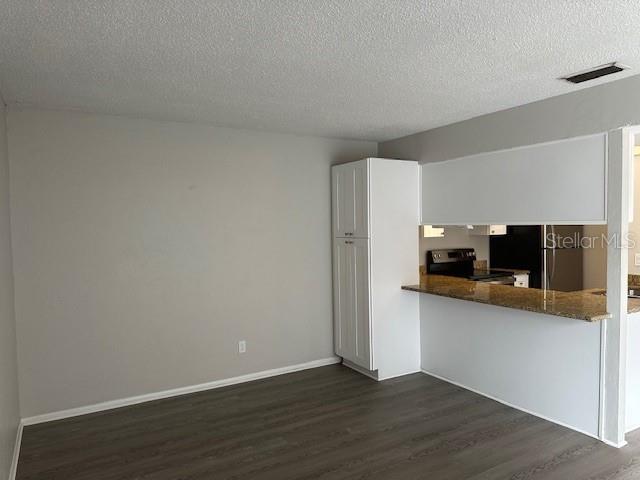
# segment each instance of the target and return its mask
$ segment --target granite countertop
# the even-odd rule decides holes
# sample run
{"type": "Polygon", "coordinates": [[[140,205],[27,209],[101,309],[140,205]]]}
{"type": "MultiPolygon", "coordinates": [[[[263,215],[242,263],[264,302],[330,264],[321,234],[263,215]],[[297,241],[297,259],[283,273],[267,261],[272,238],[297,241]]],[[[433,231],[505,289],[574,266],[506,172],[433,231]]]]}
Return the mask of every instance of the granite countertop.
{"type": "MultiPolygon", "coordinates": [[[[627,300],[628,304],[627,309],[628,314],[631,314],[640,312],[640,298],[628,298],[627,300]]],[[[605,298],[606,290],[602,289],[589,289],[583,291],[586,293],[594,294],[603,298],[605,298]]],[[[632,284],[628,286],[633,287],[632,284]]]]}
{"type": "MultiPolygon", "coordinates": [[[[573,292],[562,292],[529,288],[519,288],[511,286],[478,282],[461,278],[429,274],[422,277],[420,285],[403,286],[401,289],[487,304],[546,314],[583,320],[589,322],[595,322],[612,317],[606,310],[606,297],[600,291],[592,290],[573,292]]],[[[640,299],[629,299],[629,313],[640,312],[640,299]]]]}

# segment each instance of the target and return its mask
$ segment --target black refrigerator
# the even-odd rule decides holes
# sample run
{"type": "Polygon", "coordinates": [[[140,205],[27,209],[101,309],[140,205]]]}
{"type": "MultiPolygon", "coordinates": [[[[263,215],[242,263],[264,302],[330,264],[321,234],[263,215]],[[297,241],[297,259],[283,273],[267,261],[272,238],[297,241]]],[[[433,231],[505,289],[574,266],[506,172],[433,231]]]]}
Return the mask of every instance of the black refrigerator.
{"type": "Polygon", "coordinates": [[[560,291],[572,291],[583,290],[583,250],[579,241],[583,236],[583,225],[535,225],[533,226],[508,226],[506,235],[491,236],[489,257],[491,268],[501,268],[524,269],[530,271],[529,286],[533,288],[544,288],[560,291]]]}

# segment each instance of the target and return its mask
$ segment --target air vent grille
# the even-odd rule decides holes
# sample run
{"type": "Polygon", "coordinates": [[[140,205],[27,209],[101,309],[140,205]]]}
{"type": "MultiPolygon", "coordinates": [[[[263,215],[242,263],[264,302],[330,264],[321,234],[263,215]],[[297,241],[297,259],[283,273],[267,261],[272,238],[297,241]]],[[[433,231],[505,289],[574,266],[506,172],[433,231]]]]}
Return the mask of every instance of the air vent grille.
{"type": "Polygon", "coordinates": [[[581,72],[576,73],[562,78],[562,79],[575,84],[581,83],[612,74],[620,72],[628,68],[625,66],[615,62],[609,64],[603,65],[581,72]]]}

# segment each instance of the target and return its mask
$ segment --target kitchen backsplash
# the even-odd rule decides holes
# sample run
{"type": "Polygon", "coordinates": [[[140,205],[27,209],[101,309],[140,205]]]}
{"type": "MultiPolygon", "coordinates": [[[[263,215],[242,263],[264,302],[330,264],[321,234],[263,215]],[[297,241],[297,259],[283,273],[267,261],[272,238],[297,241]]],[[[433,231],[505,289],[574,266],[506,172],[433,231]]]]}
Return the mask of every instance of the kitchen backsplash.
{"type": "Polygon", "coordinates": [[[420,264],[424,264],[426,251],[434,249],[463,248],[474,248],[478,258],[489,258],[489,236],[477,236],[469,235],[465,226],[446,226],[444,231],[445,233],[444,237],[432,238],[425,238],[420,235],[420,229],[418,229],[420,248],[420,264]]]}

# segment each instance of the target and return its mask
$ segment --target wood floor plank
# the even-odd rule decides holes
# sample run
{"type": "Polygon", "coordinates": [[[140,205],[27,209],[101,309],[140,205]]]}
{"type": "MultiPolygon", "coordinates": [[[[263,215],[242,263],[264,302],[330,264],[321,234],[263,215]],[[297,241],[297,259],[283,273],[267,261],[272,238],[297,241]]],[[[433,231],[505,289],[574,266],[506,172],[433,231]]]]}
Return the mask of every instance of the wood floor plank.
{"type": "Polygon", "coordinates": [[[414,374],[378,383],[339,364],[247,383],[28,427],[24,430],[17,480],[188,480],[220,479],[283,480],[424,479],[447,480],[534,480],[640,479],[640,432],[629,436],[630,445],[618,451],[593,439],[423,374],[414,374]]]}

